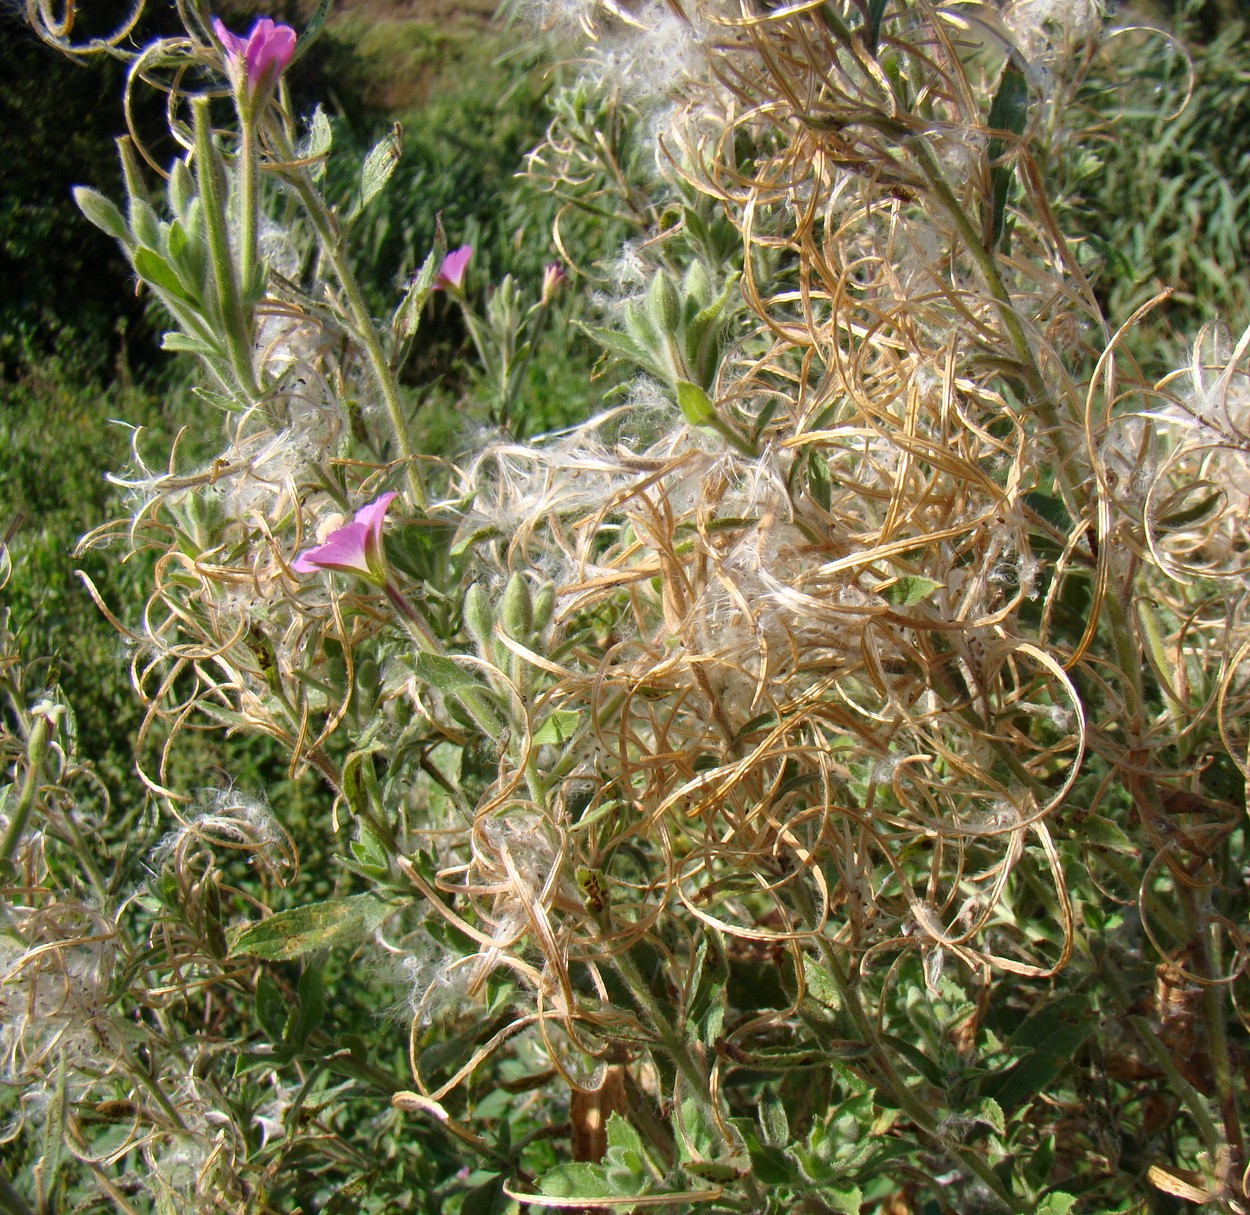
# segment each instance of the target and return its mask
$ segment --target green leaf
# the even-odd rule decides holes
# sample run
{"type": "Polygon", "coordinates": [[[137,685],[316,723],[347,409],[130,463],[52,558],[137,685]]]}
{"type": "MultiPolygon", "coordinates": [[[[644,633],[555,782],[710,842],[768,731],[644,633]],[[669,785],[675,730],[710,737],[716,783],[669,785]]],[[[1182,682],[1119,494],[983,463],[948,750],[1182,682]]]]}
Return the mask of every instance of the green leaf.
{"type": "Polygon", "coordinates": [[[671,378],[664,366],[661,352],[665,349],[667,340],[664,334],[657,330],[647,309],[639,303],[630,303],[625,306],[622,317],[627,335],[640,349],[646,352],[649,365],[660,369],[661,378],[667,379],[671,378]]]}
{"type": "Polygon", "coordinates": [[[532,741],[536,745],[560,745],[569,741],[574,737],[583,718],[583,713],[569,710],[555,710],[550,713],[534,733],[532,741]]]}
{"type": "Polygon", "coordinates": [[[824,457],[820,452],[813,450],[809,455],[807,463],[808,475],[808,488],[813,500],[826,512],[830,511],[832,498],[832,485],[827,463],[824,457]]]}
{"type": "Polygon", "coordinates": [[[986,1097],[971,1117],[975,1120],[989,1126],[1000,1136],[1004,1136],[1006,1132],[1003,1110],[996,1100],[986,1097]]]}
{"type": "Polygon", "coordinates": [[[560,1165],[544,1174],[539,1183],[541,1193],[550,1197],[594,1199],[621,1196],[640,1196],[652,1189],[652,1177],[647,1167],[640,1135],[620,1114],[612,1113],[606,1125],[607,1148],[602,1165],[575,1163],[560,1165]]]}
{"type": "Polygon", "coordinates": [[[705,926],[696,954],[693,993],[686,1011],[686,1021],[697,1029],[700,1041],[710,1046],[721,1035],[726,1009],[727,988],[730,974],[729,961],[719,934],[705,926]]]}
{"type": "Polygon", "coordinates": [[[579,1162],[558,1165],[545,1173],[539,1180],[539,1192],[547,1197],[593,1199],[613,1196],[613,1191],[609,1188],[605,1171],[601,1166],[579,1162]]]}
{"type": "Polygon", "coordinates": [[[1062,1191],[1053,1191],[1045,1196],[1034,1208],[1034,1215],[1068,1215],[1076,1201],[1075,1197],[1062,1191]]]}
{"type": "Polygon", "coordinates": [[[304,1046],[308,1038],[321,1024],[326,1009],[325,990],[320,967],[314,959],[304,965],[299,979],[297,1012],[287,1038],[289,1045],[298,1049],[304,1046]]]}
{"type": "Polygon", "coordinates": [[[823,1190],[821,1197],[832,1209],[845,1215],[858,1215],[864,1202],[862,1191],[858,1186],[848,1190],[823,1190]]]}
{"type": "Polygon", "coordinates": [[[462,665],[447,657],[423,653],[419,653],[415,657],[413,664],[416,675],[425,682],[445,693],[454,693],[459,690],[469,688],[483,688],[482,682],[470,668],[462,665]]]}
{"type": "Polygon", "coordinates": [[[505,1176],[498,1175],[489,1178],[465,1192],[460,1209],[460,1215],[509,1215],[517,1210],[517,1203],[504,1192],[505,1176]]]}
{"type": "Polygon", "coordinates": [[[480,542],[501,537],[503,533],[495,524],[488,524],[474,529],[456,541],[448,551],[449,556],[455,557],[461,555],[480,542]]]}
{"type": "Polygon", "coordinates": [[[1071,1064],[1076,1053],[1097,1027],[1097,1018],[1091,1014],[1088,999],[1081,994],[1069,993],[1051,999],[1030,1014],[1006,1043],[1012,1051],[1026,1051],[1017,1061],[1004,1070],[986,1077],[980,1087],[982,1095],[992,1099],[1005,1110],[1011,1110],[1027,1102],[1050,1085],[1065,1067],[1071,1064]]]}
{"type": "Polygon", "coordinates": [[[149,284],[188,304],[198,305],[199,301],[189,292],[174,268],[167,263],[159,254],[144,246],[133,249],[132,262],[136,273],[149,284]]]}
{"type": "Polygon", "coordinates": [[[804,979],[808,995],[831,1009],[840,1009],[842,1003],[837,987],[825,969],[815,960],[805,956],[803,960],[804,979]]]}
{"type": "Polygon", "coordinates": [[[315,109],[310,122],[309,132],[303,153],[306,158],[319,162],[309,166],[309,171],[314,181],[319,180],[325,173],[325,159],[328,155],[332,144],[333,134],[330,122],[323,108],[319,104],[315,109]]]}
{"type": "Polygon", "coordinates": [[[875,55],[879,41],[881,24],[888,0],[869,0],[864,26],[863,39],[868,50],[875,55]]]}
{"type": "Polygon", "coordinates": [[[347,942],[358,944],[384,921],[393,909],[388,904],[370,893],[323,901],[277,913],[261,923],[250,926],[238,934],[233,944],[232,952],[270,960],[292,960],[318,949],[329,948],[347,942]]]}
{"type": "Polygon", "coordinates": [[[790,1138],[789,1124],[784,1105],[777,1094],[771,1086],[766,1086],[759,1100],[758,1117],[764,1141],[767,1145],[778,1148],[788,1146],[790,1138]]]}
{"type": "Polygon", "coordinates": [[[1170,496],[1158,505],[1155,512],[1155,526],[1161,530],[1177,530],[1193,526],[1215,510],[1223,499],[1223,492],[1219,489],[1206,493],[1200,493],[1204,487],[1200,482],[1170,496]]]}
{"type": "Polygon", "coordinates": [[[67,1154],[66,1147],[65,1115],[67,1100],[67,1073],[69,1069],[65,1054],[61,1054],[57,1070],[57,1079],[52,1098],[45,1110],[42,1145],[38,1161],[33,1167],[37,1203],[40,1211],[52,1211],[64,1208],[58,1198],[67,1154]]]}
{"type": "Polygon", "coordinates": [[[112,201],[98,191],[85,186],[76,186],[72,192],[75,203],[88,221],[127,247],[131,244],[129,230],[119,209],[112,201]]]}
{"type": "Polygon", "coordinates": [[[745,1170],[740,1166],[720,1161],[698,1160],[684,1162],[683,1166],[688,1172],[697,1177],[716,1184],[722,1184],[736,1180],[745,1174],[745,1170]]]}
{"type": "Polygon", "coordinates": [[[1057,531],[1064,533],[1071,531],[1072,521],[1062,501],[1058,496],[1044,493],[1040,491],[1031,491],[1025,495],[1025,503],[1028,508],[1057,531]]]}
{"type": "Polygon", "coordinates": [[[181,219],[185,218],[193,203],[198,197],[194,180],[185,160],[176,160],[172,166],[167,189],[167,193],[172,212],[181,219]]]}
{"type": "Polygon", "coordinates": [[[1053,1165],[1055,1153],[1055,1136],[1051,1134],[1041,1138],[1033,1148],[1024,1166],[1024,1176],[1036,1191],[1042,1189],[1045,1185],[1053,1165]]]}
{"type": "Polygon", "coordinates": [[[802,1176],[796,1161],[780,1147],[762,1144],[758,1141],[749,1126],[739,1128],[746,1143],[750,1159],[752,1176],[762,1185],[769,1187],[802,1183],[802,1176]]]}
{"type": "MultiPolygon", "coordinates": [[[[1004,68],[997,91],[993,100],[987,122],[989,128],[1020,136],[1024,131],[1028,114],[1028,86],[1024,73],[1010,60],[1004,68]]],[[[990,214],[987,229],[987,246],[992,250],[998,246],[1004,234],[1007,201],[1015,172],[1015,161],[1005,164],[997,163],[1009,149],[1008,140],[993,136],[988,142],[987,155],[991,168],[990,214]]]]}
{"type": "Polygon", "coordinates": [[[159,249],[162,245],[159,223],[155,211],[148,203],[139,198],[132,196],[129,201],[128,212],[129,227],[133,240],[129,243],[146,246],[151,249],[159,249]]]}
{"type": "Polygon", "coordinates": [[[1074,832],[1089,842],[1112,851],[1128,854],[1136,854],[1139,850],[1127,833],[1118,825],[1112,821],[1096,814],[1082,820],[1074,832]]]}
{"type": "Polygon", "coordinates": [[[614,1150],[624,1153],[633,1153],[641,1166],[643,1147],[640,1135],[629,1122],[617,1113],[613,1112],[609,1117],[606,1127],[606,1137],[609,1154],[614,1150]]]}
{"type": "Polygon", "coordinates": [[[687,422],[696,426],[711,426],[718,420],[714,405],[701,387],[688,381],[678,381],[677,386],[677,402],[687,422]]]}
{"type": "Polygon", "coordinates": [[[167,331],[161,337],[161,348],[172,352],[189,353],[210,358],[220,358],[224,356],[222,351],[198,339],[176,331],[167,331]]]}
{"type": "Polygon", "coordinates": [[[683,1133],[680,1138],[681,1156],[684,1166],[696,1165],[693,1170],[700,1176],[718,1180],[722,1178],[711,1176],[721,1171],[723,1163],[712,1164],[720,1143],[718,1133],[711,1123],[701,1104],[693,1098],[687,1098],[681,1103],[679,1124],[683,1133]],[[699,1167],[704,1165],[710,1166],[710,1171],[699,1167]]]}
{"type": "Polygon", "coordinates": [[[884,598],[893,605],[903,607],[910,607],[925,600],[936,590],[944,586],[945,584],[923,576],[903,576],[882,591],[884,598]]]}
{"type": "Polygon", "coordinates": [[[393,130],[373,147],[366,157],[361,170],[360,189],[358,197],[346,216],[347,224],[357,218],[386,185],[398,164],[401,156],[401,144],[399,136],[393,130]]]}
{"type": "Polygon", "coordinates": [[[282,1042],[288,1009],[286,1000],[277,984],[270,975],[262,973],[256,983],[254,1007],[257,1021],[272,1043],[276,1045],[282,1042]]]}
{"type": "Polygon", "coordinates": [[[168,259],[189,294],[198,299],[205,276],[206,260],[204,250],[198,239],[188,231],[181,221],[175,220],[170,224],[168,234],[168,259]]]}
{"type": "Polygon", "coordinates": [[[634,363],[660,379],[667,379],[667,373],[657,362],[646,347],[632,337],[619,331],[596,326],[587,325],[579,322],[576,326],[610,353],[634,363]]]}
{"type": "Polygon", "coordinates": [[[371,756],[383,749],[382,741],[375,739],[369,741],[361,740],[362,745],[348,755],[343,764],[341,786],[346,800],[353,814],[359,817],[370,813],[379,814],[382,809],[378,803],[376,773],[373,767],[371,756]]]}
{"type": "Polygon", "coordinates": [[[731,295],[739,280],[736,273],[729,276],[716,298],[693,317],[686,328],[685,339],[685,353],[690,368],[698,377],[703,386],[710,387],[714,380],[722,331],[729,318],[725,310],[731,295]]]}
{"type": "Polygon", "coordinates": [[[392,319],[392,327],[401,341],[411,338],[418,329],[422,310],[431,291],[442,258],[437,249],[431,252],[420,270],[412,280],[392,319]]]}
{"type": "Polygon", "coordinates": [[[655,272],[647,294],[647,310],[651,323],[659,334],[664,335],[674,334],[677,330],[681,319],[680,301],[676,289],[668,275],[662,268],[655,272]]]}

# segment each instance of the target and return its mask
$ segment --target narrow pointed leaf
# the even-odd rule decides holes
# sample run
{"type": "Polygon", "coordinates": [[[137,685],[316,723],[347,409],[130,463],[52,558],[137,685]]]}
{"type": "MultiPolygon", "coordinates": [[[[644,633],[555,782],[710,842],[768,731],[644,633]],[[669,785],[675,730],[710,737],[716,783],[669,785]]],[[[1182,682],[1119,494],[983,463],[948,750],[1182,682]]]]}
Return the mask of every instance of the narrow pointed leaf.
{"type": "MultiPolygon", "coordinates": [[[[1028,85],[1023,72],[1010,61],[1004,69],[997,92],[992,103],[987,124],[993,130],[1004,131],[1017,136],[1023,134],[1028,114],[1028,85]]],[[[1009,142],[1000,137],[992,137],[988,143],[987,154],[991,168],[990,211],[987,236],[987,244],[990,249],[996,248],[1002,239],[1005,229],[1006,208],[1015,171],[1015,160],[1005,164],[996,163],[1009,150],[1009,142]]]]}

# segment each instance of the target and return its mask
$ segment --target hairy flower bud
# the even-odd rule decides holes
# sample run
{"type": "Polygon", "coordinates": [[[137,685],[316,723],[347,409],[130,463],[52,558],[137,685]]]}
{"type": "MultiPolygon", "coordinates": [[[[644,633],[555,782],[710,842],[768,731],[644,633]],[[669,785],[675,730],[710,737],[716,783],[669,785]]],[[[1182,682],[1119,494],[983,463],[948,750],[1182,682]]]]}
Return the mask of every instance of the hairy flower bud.
{"type": "Polygon", "coordinates": [[[478,644],[479,650],[485,657],[489,652],[489,645],[493,630],[493,611],[484,589],[480,583],[474,583],[469,587],[464,599],[463,612],[465,626],[478,644]]]}
{"type": "Polygon", "coordinates": [[[509,580],[503,596],[501,617],[504,630],[511,637],[517,640],[527,640],[531,635],[534,624],[533,601],[528,583],[522,574],[514,573],[509,580]]]}

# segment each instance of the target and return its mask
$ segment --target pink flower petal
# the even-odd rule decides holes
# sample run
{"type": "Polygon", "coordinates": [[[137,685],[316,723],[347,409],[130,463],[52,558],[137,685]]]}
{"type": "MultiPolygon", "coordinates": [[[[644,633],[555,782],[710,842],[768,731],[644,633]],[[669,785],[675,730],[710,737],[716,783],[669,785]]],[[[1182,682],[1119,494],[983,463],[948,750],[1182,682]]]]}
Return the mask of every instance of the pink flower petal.
{"type": "Polygon", "coordinates": [[[363,524],[373,536],[380,536],[385,516],[390,504],[397,496],[397,492],[391,491],[381,495],[371,503],[359,509],[354,516],[354,523],[363,524]]]}
{"type": "Polygon", "coordinates": [[[233,34],[219,19],[214,18],[212,24],[214,32],[222,44],[226,58],[226,69],[237,87],[244,83],[249,94],[254,97],[261,90],[272,87],[293,56],[297,39],[295,31],[290,27],[267,18],[258,19],[246,37],[233,34]]]}
{"type": "Polygon", "coordinates": [[[304,574],[327,570],[358,574],[379,585],[383,584],[386,577],[381,535],[387,509],[398,494],[392,491],[383,494],[356,512],[352,521],[329,533],[323,543],[299,554],[291,564],[292,571],[304,574]]]}
{"type": "Polygon", "coordinates": [[[232,33],[219,18],[213,18],[212,25],[214,32],[228,54],[237,57],[241,57],[245,55],[247,48],[247,39],[232,33]]]}
{"type": "Polygon", "coordinates": [[[459,290],[463,282],[468,263],[472,255],[472,246],[464,245],[458,249],[446,254],[435,283],[435,288],[448,288],[454,290],[459,290]]]}
{"type": "Polygon", "coordinates": [[[369,534],[366,527],[354,521],[331,532],[324,543],[300,554],[292,564],[293,569],[301,573],[312,573],[322,569],[333,569],[370,575],[371,571],[366,561],[366,546],[369,534]]]}
{"type": "Polygon", "coordinates": [[[278,24],[267,18],[262,18],[256,22],[248,38],[246,54],[246,73],[249,84],[261,82],[270,74],[275,78],[284,70],[294,53],[296,38],[294,30],[287,26],[278,24]]]}

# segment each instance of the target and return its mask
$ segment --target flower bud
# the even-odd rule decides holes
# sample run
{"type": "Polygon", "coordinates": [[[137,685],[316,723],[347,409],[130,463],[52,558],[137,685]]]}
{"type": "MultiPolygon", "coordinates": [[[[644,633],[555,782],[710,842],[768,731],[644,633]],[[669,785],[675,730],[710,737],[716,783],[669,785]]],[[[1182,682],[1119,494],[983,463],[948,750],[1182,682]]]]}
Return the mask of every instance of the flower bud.
{"type": "Polygon", "coordinates": [[[479,650],[484,657],[488,654],[494,624],[492,607],[481,584],[473,583],[466,593],[463,605],[463,615],[465,626],[478,644],[479,650]]]}
{"type": "Polygon", "coordinates": [[[541,585],[533,598],[533,629],[534,635],[540,633],[550,621],[554,613],[555,597],[555,588],[553,584],[548,582],[541,585]]]}
{"type": "Polygon", "coordinates": [[[559,285],[566,276],[566,272],[559,262],[547,264],[544,269],[541,292],[541,299],[544,304],[549,302],[559,285]]]}
{"type": "Polygon", "coordinates": [[[534,616],[532,597],[528,583],[522,574],[514,573],[509,580],[502,601],[502,624],[507,635],[517,640],[528,640],[533,630],[534,616]]]}
{"type": "Polygon", "coordinates": [[[661,334],[670,335],[677,331],[681,318],[680,302],[676,289],[663,269],[657,270],[648,291],[647,305],[651,320],[661,334]]]}

